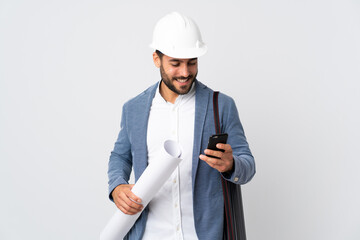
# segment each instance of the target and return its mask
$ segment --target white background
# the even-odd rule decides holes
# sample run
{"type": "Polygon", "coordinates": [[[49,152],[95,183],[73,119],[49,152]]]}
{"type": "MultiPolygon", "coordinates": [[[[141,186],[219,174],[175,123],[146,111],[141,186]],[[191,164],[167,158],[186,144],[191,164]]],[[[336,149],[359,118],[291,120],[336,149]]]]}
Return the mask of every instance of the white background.
{"type": "Polygon", "coordinates": [[[243,187],[248,240],[317,240],[360,239],[360,163],[358,147],[360,135],[359,126],[360,76],[360,3],[355,0],[321,0],[287,1],[283,0],[223,1],[137,1],[86,0],[42,1],[0,0],[0,239],[8,240],[19,239],[53,240],[76,239],[98,239],[99,234],[116,209],[107,197],[107,161],[120,128],[121,107],[124,102],[159,80],[159,72],[152,63],[152,50],[148,47],[156,21],[167,13],[176,10],[193,18],[198,24],[209,49],[208,53],[199,59],[199,80],[211,87],[232,96],[235,100],[257,165],[257,174],[251,182],[243,187]]]}

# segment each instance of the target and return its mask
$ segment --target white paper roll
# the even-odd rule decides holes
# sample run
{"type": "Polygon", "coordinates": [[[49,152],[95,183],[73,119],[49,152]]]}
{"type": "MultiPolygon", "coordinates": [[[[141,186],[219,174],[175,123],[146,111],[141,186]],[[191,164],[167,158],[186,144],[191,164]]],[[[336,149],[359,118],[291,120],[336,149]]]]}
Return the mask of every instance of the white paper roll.
{"type": "MultiPolygon", "coordinates": [[[[148,165],[148,166],[142,174],[132,189],[133,193],[142,199],[142,203],[144,206],[143,210],[171,175],[180,162],[181,149],[177,142],[170,140],[164,141],[164,147],[158,157],[162,159],[148,165]]],[[[122,240],[131,228],[140,215],[142,211],[134,215],[128,215],[117,209],[116,213],[112,217],[100,235],[100,240],[122,240]]]]}

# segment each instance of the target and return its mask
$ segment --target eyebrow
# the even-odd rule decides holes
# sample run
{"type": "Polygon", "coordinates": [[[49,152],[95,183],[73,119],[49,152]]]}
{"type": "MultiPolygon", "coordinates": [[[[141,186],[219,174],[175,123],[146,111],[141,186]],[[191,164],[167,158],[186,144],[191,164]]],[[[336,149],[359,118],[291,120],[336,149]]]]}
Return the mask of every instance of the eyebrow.
{"type": "MultiPolygon", "coordinates": [[[[180,62],[184,60],[176,59],[171,59],[168,61],[173,62],[180,62]]],[[[198,59],[196,58],[191,58],[193,59],[189,59],[189,61],[193,61],[198,59]]]]}

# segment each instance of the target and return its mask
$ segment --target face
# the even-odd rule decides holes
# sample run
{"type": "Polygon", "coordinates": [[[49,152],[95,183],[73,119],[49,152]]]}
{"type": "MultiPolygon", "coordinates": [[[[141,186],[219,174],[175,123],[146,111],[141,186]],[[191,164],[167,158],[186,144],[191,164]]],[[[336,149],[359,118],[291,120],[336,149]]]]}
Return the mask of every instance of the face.
{"type": "Polygon", "coordinates": [[[197,75],[198,69],[198,65],[197,58],[187,59],[170,58],[169,56],[163,55],[162,59],[159,58],[160,62],[159,66],[162,79],[165,84],[170,90],[179,95],[182,95],[188,93],[197,75]]]}

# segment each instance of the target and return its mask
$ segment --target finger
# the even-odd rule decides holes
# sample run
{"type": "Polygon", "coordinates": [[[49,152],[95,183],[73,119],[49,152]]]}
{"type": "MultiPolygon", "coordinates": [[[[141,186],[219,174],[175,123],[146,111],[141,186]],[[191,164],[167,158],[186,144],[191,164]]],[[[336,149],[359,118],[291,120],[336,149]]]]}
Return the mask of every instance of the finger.
{"type": "Polygon", "coordinates": [[[212,158],[205,155],[200,155],[200,159],[204,161],[211,167],[219,171],[220,172],[225,172],[227,171],[229,167],[226,163],[226,162],[220,159],[212,158]]]}
{"type": "Polygon", "coordinates": [[[117,208],[121,210],[122,207],[119,200],[118,202],[118,199],[114,199],[114,202],[117,207],[117,208]]]}
{"type": "Polygon", "coordinates": [[[229,144],[225,144],[219,143],[215,146],[219,149],[221,149],[227,152],[228,151],[232,151],[231,145],[229,144]]]}
{"type": "Polygon", "coordinates": [[[201,154],[200,157],[200,159],[204,161],[210,165],[210,166],[214,168],[214,167],[221,166],[223,163],[224,162],[220,159],[214,158],[201,154]]]}
{"type": "Polygon", "coordinates": [[[140,204],[142,201],[139,197],[134,194],[131,190],[132,186],[133,186],[132,184],[131,188],[130,187],[128,191],[125,191],[125,193],[127,196],[129,198],[135,202],[140,204]]]}
{"type": "Polygon", "coordinates": [[[210,167],[216,169],[218,171],[220,171],[221,168],[222,167],[209,161],[205,161],[210,167]]]}
{"type": "Polygon", "coordinates": [[[122,198],[122,200],[125,204],[126,205],[122,204],[122,206],[126,208],[128,206],[129,208],[138,209],[136,210],[141,210],[143,206],[142,204],[137,203],[129,198],[126,192],[124,192],[122,198]]]}
{"type": "Polygon", "coordinates": [[[206,149],[205,148],[204,152],[206,155],[210,155],[216,157],[221,158],[223,154],[223,152],[214,150],[206,149]]]}
{"type": "Polygon", "coordinates": [[[127,214],[135,214],[141,211],[142,209],[143,208],[138,209],[140,208],[133,208],[135,207],[131,206],[131,202],[129,206],[126,201],[120,201],[119,203],[119,207],[117,208],[122,209],[123,212],[127,214]]]}
{"type": "Polygon", "coordinates": [[[120,205],[119,208],[122,212],[128,215],[133,215],[137,213],[138,212],[129,211],[120,205]]]}
{"type": "Polygon", "coordinates": [[[133,214],[135,214],[141,211],[142,210],[132,208],[125,203],[126,202],[121,202],[120,205],[119,209],[121,209],[124,213],[132,215],[133,214]]]}
{"type": "Polygon", "coordinates": [[[140,211],[138,210],[136,210],[127,205],[125,201],[124,201],[119,197],[115,199],[114,200],[115,204],[118,208],[119,209],[126,214],[132,215],[137,213],[138,212],[140,211]]]}

